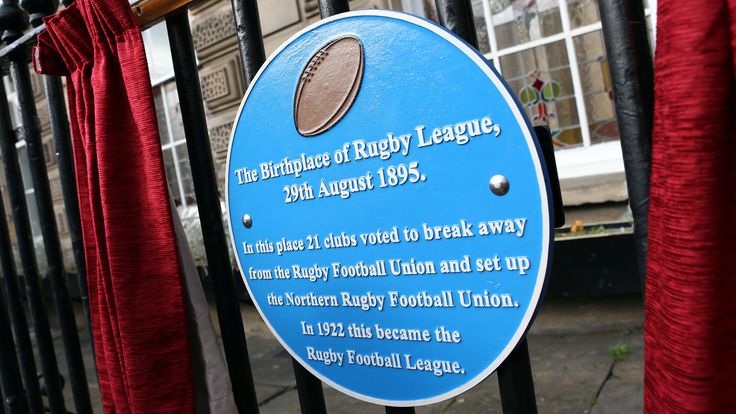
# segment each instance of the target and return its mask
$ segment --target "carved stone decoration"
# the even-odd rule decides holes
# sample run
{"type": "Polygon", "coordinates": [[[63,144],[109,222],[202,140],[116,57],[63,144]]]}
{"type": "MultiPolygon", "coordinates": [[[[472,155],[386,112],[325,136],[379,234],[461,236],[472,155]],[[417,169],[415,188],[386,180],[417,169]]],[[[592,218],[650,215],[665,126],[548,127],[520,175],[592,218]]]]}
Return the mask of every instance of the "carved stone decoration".
{"type": "Polygon", "coordinates": [[[200,60],[205,60],[210,57],[221,51],[236,47],[236,38],[235,25],[230,5],[226,4],[227,7],[220,8],[214,11],[213,14],[198,19],[192,29],[193,39],[194,46],[200,60]]]}
{"type": "Polygon", "coordinates": [[[318,13],[319,13],[317,0],[305,0],[303,4],[303,8],[305,16],[310,17],[318,13]]]}
{"type": "Polygon", "coordinates": [[[228,83],[226,66],[201,78],[204,100],[209,102],[228,95],[230,90],[228,83]]]}
{"type": "Polygon", "coordinates": [[[232,122],[221,124],[208,129],[213,158],[214,160],[221,163],[225,162],[227,155],[229,140],[232,127],[232,122]]]}
{"type": "MultiPolygon", "coordinates": [[[[223,2],[225,7],[220,7],[204,10],[197,17],[193,23],[193,41],[200,60],[205,60],[225,50],[236,47],[236,36],[235,25],[230,5],[223,2]]],[[[258,2],[261,26],[263,35],[267,36],[288,26],[299,22],[300,16],[297,0],[262,0],[258,2]]]]}
{"type": "Polygon", "coordinates": [[[207,67],[200,76],[202,94],[206,107],[209,112],[215,112],[229,107],[238,105],[244,93],[240,73],[240,65],[236,54],[230,54],[226,62],[219,64],[212,64],[207,67]]]}
{"type": "Polygon", "coordinates": [[[38,96],[36,99],[36,106],[39,122],[40,131],[42,136],[48,135],[51,133],[50,122],[50,116],[48,111],[48,107],[45,99],[42,94],[40,101],[38,96]]]}
{"type": "Polygon", "coordinates": [[[232,127],[232,122],[227,122],[208,129],[215,168],[217,175],[218,190],[223,194],[226,168],[225,166],[229,144],[229,140],[232,127]]]}
{"type": "Polygon", "coordinates": [[[53,177],[49,177],[50,186],[52,199],[55,202],[61,202],[63,199],[61,189],[60,179],[57,172],[53,177]]]}

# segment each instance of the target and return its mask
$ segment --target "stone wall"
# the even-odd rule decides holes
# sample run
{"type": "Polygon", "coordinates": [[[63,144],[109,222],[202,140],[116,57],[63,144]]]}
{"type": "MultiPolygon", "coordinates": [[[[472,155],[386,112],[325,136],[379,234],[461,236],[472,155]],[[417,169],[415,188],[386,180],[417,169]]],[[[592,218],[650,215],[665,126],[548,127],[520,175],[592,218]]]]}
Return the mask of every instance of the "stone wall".
{"type": "MultiPolygon", "coordinates": [[[[220,0],[211,0],[200,4],[190,11],[193,39],[199,62],[200,79],[207,117],[210,141],[218,177],[219,190],[223,195],[225,165],[231,128],[246,88],[241,72],[240,59],[236,41],[234,20],[230,1],[220,0]]],[[[266,52],[267,56],[291,36],[309,24],[319,20],[319,13],[316,0],[259,0],[260,19],[266,52]]],[[[388,0],[351,0],[350,5],[352,10],[379,8],[386,8],[390,6],[388,0]]]]}

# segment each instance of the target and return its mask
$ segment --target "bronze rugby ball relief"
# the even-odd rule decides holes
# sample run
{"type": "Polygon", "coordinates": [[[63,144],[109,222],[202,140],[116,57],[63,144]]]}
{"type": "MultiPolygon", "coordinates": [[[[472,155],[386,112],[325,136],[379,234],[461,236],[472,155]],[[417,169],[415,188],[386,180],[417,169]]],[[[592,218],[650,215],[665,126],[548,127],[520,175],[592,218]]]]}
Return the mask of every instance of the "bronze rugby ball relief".
{"type": "Polygon", "coordinates": [[[294,120],[296,129],[301,136],[310,137],[323,133],[338,123],[346,114],[357,97],[363,74],[364,63],[363,48],[361,43],[356,37],[344,37],[332,41],[321,48],[313,55],[302,72],[297,87],[294,103],[294,120]]]}

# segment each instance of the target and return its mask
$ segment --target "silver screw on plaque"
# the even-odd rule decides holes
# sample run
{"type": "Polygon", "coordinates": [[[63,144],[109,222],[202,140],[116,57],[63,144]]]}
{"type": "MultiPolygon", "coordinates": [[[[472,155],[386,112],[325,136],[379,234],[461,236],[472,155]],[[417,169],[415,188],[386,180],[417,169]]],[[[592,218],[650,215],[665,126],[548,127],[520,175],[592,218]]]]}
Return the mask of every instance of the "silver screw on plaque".
{"type": "Polygon", "coordinates": [[[252,219],[250,215],[246,213],[247,214],[244,214],[242,218],[242,222],[245,228],[251,228],[252,226],[252,219]]]}
{"type": "Polygon", "coordinates": [[[489,186],[491,190],[495,195],[502,196],[508,193],[509,189],[509,181],[505,176],[501,175],[494,175],[489,182],[489,186]]]}

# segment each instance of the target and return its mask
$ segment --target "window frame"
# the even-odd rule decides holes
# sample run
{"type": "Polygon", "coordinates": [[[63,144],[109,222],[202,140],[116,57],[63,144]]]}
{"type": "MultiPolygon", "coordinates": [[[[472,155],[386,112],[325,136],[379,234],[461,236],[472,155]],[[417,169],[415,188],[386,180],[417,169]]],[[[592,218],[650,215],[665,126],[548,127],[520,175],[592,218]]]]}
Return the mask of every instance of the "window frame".
{"type": "MultiPolygon", "coordinates": [[[[180,206],[186,208],[197,204],[187,201],[186,193],[184,187],[184,182],[180,166],[180,159],[176,148],[182,145],[186,145],[186,137],[174,137],[172,125],[172,119],[168,102],[168,93],[166,87],[168,84],[175,81],[175,76],[172,64],[162,75],[155,78],[151,77],[151,83],[152,89],[160,91],[167,128],[165,143],[161,144],[162,153],[170,150],[173,161],[180,202],[180,206]]],[[[144,44],[146,46],[147,58],[149,61],[149,68],[154,57],[149,55],[154,42],[159,41],[164,41],[168,46],[168,36],[157,37],[153,35],[156,28],[163,27],[166,34],[165,26],[166,22],[161,22],[142,32],[144,44]]]]}
{"type": "MultiPolygon", "coordinates": [[[[560,180],[565,184],[565,181],[598,175],[609,177],[613,174],[624,177],[624,167],[620,139],[599,143],[591,143],[589,123],[574,41],[577,37],[602,30],[602,25],[600,21],[572,29],[567,0],[557,0],[562,29],[559,33],[504,48],[498,48],[491,9],[490,0],[481,0],[490,51],[484,55],[502,77],[503,75],[500,63],[500,57],[561,41],[565,42],[567,57],[573,84],[573,89],[583,145],[570,148],[559,149],[555,151],[560,180]]],[[[651,20],[650,37],[654,45],[656,38],[656,0],[649,0],[645,12],[645,17],[651,20]]]]}

